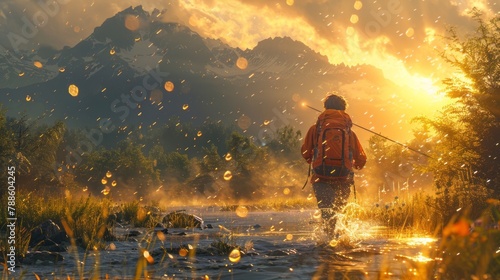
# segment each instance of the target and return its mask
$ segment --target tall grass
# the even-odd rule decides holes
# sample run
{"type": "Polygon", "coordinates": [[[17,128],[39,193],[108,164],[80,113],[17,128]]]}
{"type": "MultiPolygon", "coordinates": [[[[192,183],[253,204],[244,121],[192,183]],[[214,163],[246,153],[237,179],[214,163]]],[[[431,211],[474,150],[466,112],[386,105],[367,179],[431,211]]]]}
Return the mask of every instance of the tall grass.
{"type": "Polygon", "coordinates": [[[152,205],[148,206],[141,205],[139,201],[136,200],[128,202],[124,203],[121,207],[121,213],[123,216],[123,220],[128,222],[131,226],[136,227],[144,227],[148,228],[155,227],[155,225],[161,222],[161,218],[158,213],[150,209],[158,208],[152,205]]]}
{"type": "MultiPolygon", "coordinates": [[[[33,193],[28,193],[18,192],[16,199],[16,204],[18,220],[17,221],[19,232],[16,236],[20,241],[15,243],[24,245],[15,248],[20,250],[19,255],[24,256],[28,247],[30,232],[36,227],[45,221],[51,220],[65,230],[69,237],[74,239],[76,245],[86,248],[102,248],[103,239],[108,233],[108,225],[107,220],[111,205],[111,201],[107,199],[100,199],[89,196],[85,198],[74,199],[69,196],[63,197],[46,197],[33,193]]],[[[6,225],[6,213],[2,212],[0,218],[0,225],[6,225]]]]}

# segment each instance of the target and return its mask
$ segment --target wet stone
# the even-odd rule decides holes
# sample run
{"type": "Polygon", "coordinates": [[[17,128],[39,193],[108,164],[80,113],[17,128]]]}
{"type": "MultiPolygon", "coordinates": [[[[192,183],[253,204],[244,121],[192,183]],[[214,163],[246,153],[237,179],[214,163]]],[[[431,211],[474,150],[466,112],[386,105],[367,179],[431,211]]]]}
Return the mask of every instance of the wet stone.
{"type": "Polygon", "coordinates": [[[63,256],[57,253],[45,251],[35,251],[33,252],[27,252],[26,255],[22,261],[23,264],[32,265],[37,264],[50,265],[55,264],[64,260],[63,256]]]}
{"type": "Polygon", "coordinates": [[[136,237],[142,234],[143,233],[137,230],[131,230],[123,235],[125,236],[123,237],[136,237]]]}
{"type": "Polygon", "coordinates": [[[288,256],[289,254],[288,252],[281,250],[276,250],[272,251],[266,254],[268,256],[288,256]]]}
{"type": "Polygon", "coordinates": [[[33,229],[31,232],[31,237],[29,245],[31,247],[38,245],[44,245],[43,243],[47,242],[47,245],[59,244],[63,242],[68,240],[68,239],[65,233],[61,231],[60,227],[51,220],[49,219],[33,229]]]}

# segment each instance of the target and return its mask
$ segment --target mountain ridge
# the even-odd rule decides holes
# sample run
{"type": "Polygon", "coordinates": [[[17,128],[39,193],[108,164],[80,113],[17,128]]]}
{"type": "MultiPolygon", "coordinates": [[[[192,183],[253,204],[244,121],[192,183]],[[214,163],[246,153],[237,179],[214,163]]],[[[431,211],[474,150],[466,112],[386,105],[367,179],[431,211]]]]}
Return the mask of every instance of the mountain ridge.
{"type": "MultiPolygon", "coordinates": [[[[391,83],[384,79],[381,71],[372,66],[364,65],[353,67],[330,64],[327,58],[301,42],[288,37],[269,38],[261,41],[252,49],[233,48],[219,40],[202,37],[188,27],[178,23],[159,21],[160,11],[156,10],[150,13],[138,6],[126,9],[106,20],[89,36],[74,46],[55,51],[48,60],[34,53],[26,58],[44,64],[41,68],[31,66],[23,70],[26,74],[15,79],[33,79],[31,84],[10,88],[3,86],[0,90],[0,103],[6,104],[10,115],[26,111],[34,117],[42,117],[48,122],[65,120],[70,127],[89,128],[98,126],[99,120],[109,119],[126,127],[149,126],[177,115],[181,120],[199,124],[208,120],[221,121],[235,124],[242,115],[250,116],[253,122],[248,130],[256,134],[263,129],[261,125],[265,120],[278,119],[276,111],[286,111],[291,115],[304,113],[296,110],[298,102],[304,99],[319,100],[326,92],[363,81],[373,88],[392,87],[391,83]],[[134,96],[134,89],[137,97],[138,90],[146,91],[127,110],[128,114],[126,120],[122,119],[123,111],[115,112],[125,104],[123,96],[134,96]],[[68,95],[69,85],[75,85],[80,89],[77,97],[68,95]],[[247,61],[246,67],[238,67],[237,61],[240,57],[247,61]],[[34,79],[33,75],[45,70],[48,75],[34,79]],[[164,87],[168,81],[175,87],[170,91],[164,87]],[[190,109],[183,109],[187,104],[190,109]]],[[[290,117],[289,123],[304,127],[300,119],[290,117]]],[[[45,58],[51,52],[46,50],[45,58]]],[[[4,84],[3,77],[0,84],[4,84]]]]}

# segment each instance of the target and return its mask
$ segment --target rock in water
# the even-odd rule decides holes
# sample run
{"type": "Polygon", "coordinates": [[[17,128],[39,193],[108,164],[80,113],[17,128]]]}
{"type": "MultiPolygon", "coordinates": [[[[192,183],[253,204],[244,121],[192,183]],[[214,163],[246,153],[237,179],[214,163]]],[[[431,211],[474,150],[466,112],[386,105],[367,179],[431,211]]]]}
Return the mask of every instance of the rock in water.
{"type": "Polygon", "coordinates": [[[39,263],[44,264],[54,264],[56,263],[64,260],[64,257],[60,254],[51,252],[43,251],[36,251],[32,252],[27,252],[26,255],[22,261],[23,264],[35,264],[39,262],[39,263]]]}
{"type": "Polygon", "coordinates": [[[175,211],[168,214],[163,218],[163,223],[169,227],[174,228],[199,228],[203,229],[204,222],[202,218],[192,214],[186,214],[184,209],[179,211],[175,211]]]}
{"type": "Polygon", "coordinates": [[[33,229],[31,232],[31,237],[29,245],[30,247],[38,245],[44,245],[44,243],[48,243],[45,245],[51,245],[54,243],[59,244],[68,239],[67,238],[66,234],[61,230],[59,226],[49,219],[33,229]]]}

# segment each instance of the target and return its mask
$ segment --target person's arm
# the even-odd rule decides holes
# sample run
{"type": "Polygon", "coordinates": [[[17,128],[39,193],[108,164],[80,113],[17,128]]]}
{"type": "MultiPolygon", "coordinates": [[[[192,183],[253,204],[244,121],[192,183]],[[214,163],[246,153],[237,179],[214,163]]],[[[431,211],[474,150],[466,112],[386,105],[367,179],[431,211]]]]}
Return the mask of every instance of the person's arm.
{"type": "Polygon", "coordinates": [[[352,132],[352,136],[353,158],[354,162],[353,163],[354,168],[359,170],[363,168],[365,166],[367,159],[366,155],[355,133],[351,131],[352,132]]]}
{"type": "Polygon", "coordinates": [[[301,152],[302,156],[307,162],[307,163],[311,163],[313,157],[314,149],[314,142],[316,127],[314,124],[313,126],[311,126],[306,135],[304,139],[304,141],[301,148],[301,152]]]}

